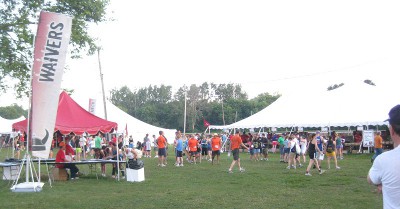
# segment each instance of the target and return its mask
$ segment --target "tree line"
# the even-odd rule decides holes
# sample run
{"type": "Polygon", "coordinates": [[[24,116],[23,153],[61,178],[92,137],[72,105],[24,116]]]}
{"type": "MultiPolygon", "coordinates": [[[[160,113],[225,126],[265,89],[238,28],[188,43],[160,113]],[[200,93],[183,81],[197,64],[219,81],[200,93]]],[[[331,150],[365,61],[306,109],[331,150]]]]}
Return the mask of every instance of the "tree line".
{"type": "Polygon", "coordinates": [[[183,85],[173,95],[172,86],[158,85],[141,88],[133,91],[126,86],[116,89],[111,90],[109,99],[115,105],[132,116],[147,123],[163,128],[184,130],[185,101],[186,99],[186,132],[201,132],[205,130],[203,118],[212,125],[225,125],[230,124],[250,116],[263,109],[280,97],[279,93],[272,95],[268,93],[263,93],[252,99],[248,99],[248,95],[242,89],[241,85],[237,84],[218,84],[205,82],[200,85],[193,84],[189,86],[183,85]]]}

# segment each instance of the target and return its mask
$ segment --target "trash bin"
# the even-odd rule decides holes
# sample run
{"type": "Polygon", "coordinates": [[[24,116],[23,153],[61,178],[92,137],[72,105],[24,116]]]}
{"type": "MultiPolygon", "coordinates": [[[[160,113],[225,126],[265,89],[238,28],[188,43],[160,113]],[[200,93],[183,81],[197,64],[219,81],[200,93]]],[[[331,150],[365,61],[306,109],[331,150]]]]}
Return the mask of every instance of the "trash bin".
{"type": "Polygon", "coordinates": [[[142,160],[129,159],[126,166],[126,176],[127,181],[132,182],[140,182],[145,180],[144,169],[144,164],[142,160]]]}

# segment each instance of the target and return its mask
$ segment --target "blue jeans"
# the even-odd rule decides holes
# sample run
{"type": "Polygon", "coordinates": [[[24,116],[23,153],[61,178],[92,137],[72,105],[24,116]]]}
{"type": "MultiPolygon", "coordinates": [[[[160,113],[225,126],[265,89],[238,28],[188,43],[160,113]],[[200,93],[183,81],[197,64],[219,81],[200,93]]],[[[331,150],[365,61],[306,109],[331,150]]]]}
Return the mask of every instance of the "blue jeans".
{"type": "Polygon", "coordinates": [[[373,155],[372,160],[375,160],[376,157],[383,153],[383,149],[381,148],[375,148],[374,150],[375,154],[373,155]]]}

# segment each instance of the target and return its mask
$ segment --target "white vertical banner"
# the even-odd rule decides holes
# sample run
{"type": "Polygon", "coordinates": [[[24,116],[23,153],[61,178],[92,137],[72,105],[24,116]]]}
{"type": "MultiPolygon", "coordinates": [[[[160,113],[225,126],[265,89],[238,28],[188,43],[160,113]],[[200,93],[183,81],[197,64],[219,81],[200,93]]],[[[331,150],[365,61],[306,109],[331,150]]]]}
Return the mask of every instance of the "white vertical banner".
{"type": "Polygon", "coordinates": [[[96,99],[89,99],[89,107],[88,111],[93,114],[95,115],[96,111],[96,99]]]}
{"type": "Polygon", "coordinates": [[[30,130],[32,142],[32,155],[41,158],[48,158],[54,131],[57,112],[62,78],[67,52],[67,47],[70,41],[72,21],[72,17],[67,15],[42,11],[40,15],[34,50],[34,59],[32,71],[32,87],[30,125],[30,130]]]}

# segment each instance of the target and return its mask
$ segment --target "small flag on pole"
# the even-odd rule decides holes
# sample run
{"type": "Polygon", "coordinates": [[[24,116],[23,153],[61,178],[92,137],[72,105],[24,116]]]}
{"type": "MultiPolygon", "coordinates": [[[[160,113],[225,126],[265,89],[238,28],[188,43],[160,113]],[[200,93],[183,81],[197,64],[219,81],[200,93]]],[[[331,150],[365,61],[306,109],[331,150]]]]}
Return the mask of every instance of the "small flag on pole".
{"type": "Polygon", "coordinates": [[[128,130],[127,125],[126,123],[125,132],[125,138],[128,137],[128,130]]]}
{"type": "Polygon", "coordinates": [[[210,125],[210,123],[203,118],[203,122],[205,127],[211,126],[210,125]]]}

